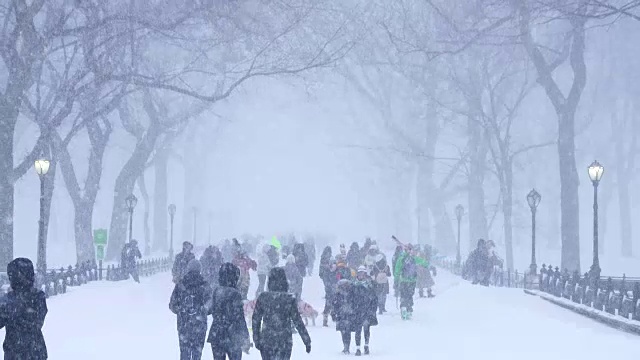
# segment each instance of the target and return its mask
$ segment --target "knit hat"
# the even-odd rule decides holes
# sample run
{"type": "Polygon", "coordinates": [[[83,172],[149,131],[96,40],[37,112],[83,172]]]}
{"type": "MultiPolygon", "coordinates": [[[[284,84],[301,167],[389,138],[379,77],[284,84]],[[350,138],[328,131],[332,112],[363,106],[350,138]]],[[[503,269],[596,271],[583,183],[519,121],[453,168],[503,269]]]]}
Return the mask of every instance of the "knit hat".
{"type": "Polygon", "coordinates": [[[286,262],[289,263],[295,263],[295,256],[293,254],[289,254],[286,259],[286,262]]]}
{"type": "Polygon", "coordinates": [[[368,271],[366,267],[364,266],[359,266],[357,270],[358,273],[367,273],[368,271]]]}

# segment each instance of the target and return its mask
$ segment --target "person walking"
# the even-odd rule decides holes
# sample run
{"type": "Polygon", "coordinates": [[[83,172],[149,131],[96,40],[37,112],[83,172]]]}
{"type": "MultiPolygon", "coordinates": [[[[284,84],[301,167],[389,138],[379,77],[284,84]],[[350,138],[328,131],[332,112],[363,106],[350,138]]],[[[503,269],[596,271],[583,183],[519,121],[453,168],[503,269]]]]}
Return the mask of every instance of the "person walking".
{"type": "Polygon", "coordinates": [[[258,297],[252,318],[253,339],[255,346],[260,352],[262,360],[290,360],[293,344],[292,323],[302,339],[307,353],[311,353],[311,339],[299,313],[296,299],[289,292],[287,277],[284,268],[274,268],[269,272],[268,285],[268,291],[261,293],[258,297]]]}
{"type": "Polygon", "coordinates": [[[187,265],[190,261],[195,259],[195,256],[192,251],[193,250],[193,246],[189,241],[183,242],[182,251],[176,255],[172,269],[172,275],[174,284],[179,282],[179,281],[186,272],[187,265]]]}
{"type": "Polygon", "coordinates": [[[336,331],[340,332],[343,344],[343,354],[350,354],[351,333],[357,331],[356,306],[353,301],[353,282],[349,279],[340,279],[337,283],[332,305],[331,314],[332,318],[336,325],[336,331]]]}
{"type": "Polygon", "coordinates": [[[425,259],[418,256],[412,245],[408,245],[399,255],[394,267],[394,278],[398,283],[397,287],[400,299],[401,316],[403,320],[407,320],[411,319],[413,311],[413,297],[415,293],[416,283],[418,275],[418,266],[428,268],[429,264],[425,259]]]}
{"type": "Polygon", "coordinates": [[[255,298],[266,289],[265,288],[267,277],[270,271],[273,267],[271,258],[270,257],[271,247],[276,248],[271,245],[265,244],[258,253],[257,259],[257,263],[258,287],[256,291],[255,298]]]}
{"type": "Polygon", "coordinates": [[[48,311],[46,301],[46,296],[44,292],[35,288],[35,273],[33,263],[28,258],[16,258],[8,264],[7,270],[10,286],[9,292],[0,299],[0,328],[6,329],[3,347],[5,360],[46,360],[48,356],[47,349],[42,329],[48,311]]]}
{"type": "Polygon", "coordinates": [[[140,283],[136,260],[142,258],[142,255],[138,247],[138,244],[136,240],[131,240],[130,242],[124,245],[121,255],[121,266],[124,272],[125,280],[131,276],[135,282],[140,283]]]}
{"type": "Polygon", "coordinates": [[[298,268],[300,273],[304,278],[306,275],[306,271],[309,264],[309,257],[305,249],[305,245],[302,243],[296,243],[293,248],[292,253],[295,258],[295,264],[298,268]]]}
{"type": "Polygon", "coordinates": [[[202,351],[204,346],[207,328],[207,317],[208,313],[207,304],[210,300],[211,296],[211,288],[201,274],[201,263],[197,260],[193,259],[188,264],[184,275],[175,286],[170,299],[169,307],[172,312],[177,315],[177,327],[179,339],[180,351],[180,360],[200,360],[202,356],[202,351]]]}
{"type": "Polygon", "coordinates": [[[240,269],[232,263],[225,263],[220,267],[219,274],[219,286],[213,290],[212,297],[208,305],[209,313],[212,317],[212,322],[207,340],[211,345],[214,360],[237,360],[241,360],[243,351],[248,354],[251,345],[249,334],[244,315],[243,302],[242,296],[240,292],[237,288],[240,277],[240,269]]]}
{"type": "Polygon", "coordinates": [[[295,263],[295,258],[291,253],[287,258],[287,262],[284,268],[286,276],[288,283],[289,292],[294,295],[295,299],[300,301],[303,287],[303,276],[299,271],[299,267],[295,263]]]}
{"type": "MultiPolygon", "coordinates": [[[[386,303],[387,297],[390,292],[389,278],[391,275],[391,270],[384,255],[380,252],[371,260],[373,264],[371,271],[371,276],[374,282],[376,295],[377,295],[378,313],[382,314],[386,312],[386,303]]],[[[373,245],[371,249],[375,249],[373,245]]]]}
{"type": "Polygon", "coordinates": [[[370,327],[378,324],[376,313],[378,303],[374,284],[368,274],[366,267],[362,266],[358,269],[356,279],[354,280],[353,293],[353,302],[356,306],[354,307],[355,311],[353,324],[356,328],[355,335],[356,351],[355,355],[358,356],[362,355],[360,348],[362,335],[364,332],[364,354],[369,355],[370,327]]]}
{"type": "Polygon", "coordinates": [[[337,281],[336,276],[336,265],[334,260],[332,260],[332,251],[330,246],[326,246],[321,254],[319,270],[319,276],[323,282],[325,294],[325,304],[323,312],[323,326],[328,328],[328,318],[331,312],[331,306],[334,292],[337,281]]]}

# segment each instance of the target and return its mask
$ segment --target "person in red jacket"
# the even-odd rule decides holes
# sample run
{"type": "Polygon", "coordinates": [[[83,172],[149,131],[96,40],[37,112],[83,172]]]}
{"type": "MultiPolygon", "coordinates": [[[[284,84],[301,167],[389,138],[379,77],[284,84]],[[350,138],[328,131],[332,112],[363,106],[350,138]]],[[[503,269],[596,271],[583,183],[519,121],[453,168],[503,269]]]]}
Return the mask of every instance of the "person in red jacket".
{"type": "Polygon", "coordinates": [[[240,278],[238,284],[238,289],[242,295],[244,300],[248,300],[248,294],[250,283],[250,275],[249,270],[257,271],[257,263],[252,259],[243,251],[237,251],[232,263],[240,269],[240,278]]]}

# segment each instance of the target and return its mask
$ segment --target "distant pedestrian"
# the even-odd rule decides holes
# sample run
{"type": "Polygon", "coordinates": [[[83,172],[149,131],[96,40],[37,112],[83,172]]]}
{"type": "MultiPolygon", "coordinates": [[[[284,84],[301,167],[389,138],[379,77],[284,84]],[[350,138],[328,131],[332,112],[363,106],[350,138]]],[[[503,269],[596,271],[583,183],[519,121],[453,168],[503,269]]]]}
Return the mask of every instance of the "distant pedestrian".
{"type": "Polygon", "coordinates": [[[291,253],[286,260],[286,264],[284,268],[286,276],[288,283],[289,292],[298,300],[300,301],[303,287],[303,277],[295,263],[295,258],[291,253]]]}
{"type": "Polygon", "coordinates": [[[187,266],[185,274],[176,285],[171,296],[169,307],[172,312],[177,315],[177,328],[179,337],[180,351],[180,360],[200,360],[202,355],[207,329],[207,320],[208,310],[206,306],[211,297],[211,289],[201,274],[201,266],[199,261],[194,259],[190,261],[187,266]]]}
{"type": "Polygon", "coordinates": [[[135,282],[139,283],[139,276],[137,266],[137,259],[143,258],[138,246],[137,240],[131,240],[129,243],[125,244],[122,250],[121,257],[121,267],[124,273],[125,280],[131,276],[135,282]]]}
{"type": "Polygon", "coordinates": [[[204,252],[200,259],[202,270],[201,272],[203,277],[209,284],[211,288],[218,286],[218,278],[220,266],[224,263],[223,257],[221,251],[215,246],[209,246],[204,252]]]}
{"type": "Polygon", "coordinates": [[[242,357],[242,351],[248,353],[250,346],[250,341],[249,334],[244,315],[243,301],[242,296],[237,288],[240,277],[240,269],[231,263],[224,263],[219,270],[219,287],[214,288],[209,308],[209,312],[212,316],[212,322],[207,341],[211,344],[213,356],[213,360],[224,360],[228,357],[229,360],[240,360],[242,357]]]}
{"type": "Polygon", "coordinates": [[[193,250],[193,246],[189,241],[183,242],[182,252],[176,255],[172,269],[173,282],[178,283],[182,277],[186,272],[187,265],[190,261],[195,259],[195,256],[192,251],[193,250]]]}
{"type": "Polygon", "coordinates": [[[47,350],[42,330],[47,313],[46,296],[44,292],[35,288],[35,272],[32,262],[25,258],[16,258],[7,265],[7,273],[11,287],[9,292],[0,299],[0,328],[6,328],[5,338],[3,346],[5,360],[44,360],[48,358],[47,350]]]}
{"type": "Polygon", "coordinates": [[[304,277],[306,276],[306,271],[309,264],[309,258],[307,253],[305,249],[305,245],[302,243],[296,243],[293,248],[292,254],[295,256],[295,264],[298,268],[300,274],[304,277]]]}
{"type": "Polygon", "coordinates": [[[309,354],[311,350],[311,340],[298,309],[297,300],[289,293],[287,277],[283,268],[273,268],[269,274],[268,285],[268,291],[260,294],[256,302],[255,309],[252,316],[252,324],[254,344],[260,352],[263,360],[290,360],[293,344],[292,335],[292,322],[300,336],[309,354]]]}

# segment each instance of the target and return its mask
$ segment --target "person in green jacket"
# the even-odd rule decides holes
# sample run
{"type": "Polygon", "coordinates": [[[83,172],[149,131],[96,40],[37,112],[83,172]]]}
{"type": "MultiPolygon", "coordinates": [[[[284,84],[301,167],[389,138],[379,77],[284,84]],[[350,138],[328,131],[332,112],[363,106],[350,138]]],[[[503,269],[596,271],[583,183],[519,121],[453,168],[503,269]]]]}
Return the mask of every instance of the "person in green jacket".
{"type": "Polygon", "coordinates": [[[397,287],[400,297],[400,303],[402,318],[404,320],[410,319],[413,312],[413,298],[415,291],[418,272],[418,265],[427,268],[429,267],[429,262],[424,258],[417,256],[417,252],[413,249],[412,245],[408,245],[399,255],[394,265],[394,278],[397,283],[398,281],[397,287]]]}

